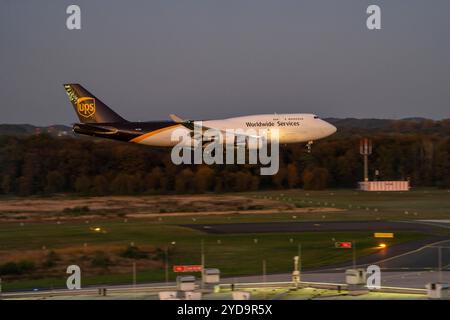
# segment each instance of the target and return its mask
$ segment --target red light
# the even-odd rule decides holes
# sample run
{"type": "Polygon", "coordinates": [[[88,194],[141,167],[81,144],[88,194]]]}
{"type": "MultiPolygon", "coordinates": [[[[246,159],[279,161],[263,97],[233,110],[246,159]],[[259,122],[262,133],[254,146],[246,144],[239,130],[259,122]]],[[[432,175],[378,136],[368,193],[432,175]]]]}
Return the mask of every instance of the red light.
{"type": "Polygon", "coordinates": [[[336,242],[335,245],[336,248],[352,248],[352,242],[336,242]]]}
{"type": "Polygon", "coordinates": [[[201,272],[202,270],[202,265],[177,265],[173,266],[173,272],[201,272]]]}
{"type": "Polygon", "coordinates": [[[185,268],[183,267],[185,266],[174,266],[173,269],[174,272],[183,272],[185,268]]]}

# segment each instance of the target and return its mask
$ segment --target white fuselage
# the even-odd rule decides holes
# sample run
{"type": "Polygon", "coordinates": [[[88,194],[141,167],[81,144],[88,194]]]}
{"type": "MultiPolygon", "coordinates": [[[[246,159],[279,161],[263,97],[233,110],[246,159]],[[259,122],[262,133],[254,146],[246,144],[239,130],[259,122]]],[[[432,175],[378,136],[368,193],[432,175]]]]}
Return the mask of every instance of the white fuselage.
{"type": "MultiPolygon", "coordinates": [[[[264,114],[262,115],[243,116],[217,120],[195,121],[195,124],[200,124],[204,127],[211,128],[223,131],[230,130],[241,130],[245,132],[252,129],[257,131],[261,129],[266,130],[278,129],[279,139],[280,144],[307,142],[324,138],[336,132],[336,127],[312,114],[264,114]]],[[[144,135],[136,142],[148,145],[159,146],[174,146],[178,141],[172,141],[172,134],[174,130],[182,130],[191,131],[180,124],[173,125],[144,135]]]]}

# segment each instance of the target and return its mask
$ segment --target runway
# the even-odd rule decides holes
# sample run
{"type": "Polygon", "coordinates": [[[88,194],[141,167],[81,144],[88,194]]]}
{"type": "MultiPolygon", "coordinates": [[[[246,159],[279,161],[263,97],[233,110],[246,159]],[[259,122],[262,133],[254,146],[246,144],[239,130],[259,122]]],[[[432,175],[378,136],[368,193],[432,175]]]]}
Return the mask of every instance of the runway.
{"type": "Polygon", "coordinates": [[[376,232],[393,231],[412,231],[429,232],[435,230],[441,226],[437,224],[433,224],[418,222],[386,221],[318,221],[314,222],[284,222],[262,223],[238,223],[216,224],[187,224],[182,226],[187,227],[209,233],[223,234],[244,233],[267,233],[290,232],[308,232],[333,231],[337,232],[344,231],[372,231],[376,232]]]}
{"type": "MultiPolygon", "coordinates": [[[[444,271],[450,271],[450,239],[446,238],[435,237],[426,239],[404,243],[395,245],[373,254],[361,257],[357,257],[356,264],[357,267],[366,267],[372,264],[378,265],[383,271],[436,271],[440,269],[444,271]]],[[[311,272],[339,272],[352,267],[352,261],[340,264],[309,271],[311,272]]]]}
{"type": "Polygon", "coordinates": [[[418,249],[389,258],[383,259],[376,263],[383,269],[388,270],[408,269],[411,270],[436,270],[440,268],[443,270],[450,270],[450,240],[444,240],[420,248],[418,249]]]}
{"type": "MultiPolygon", "coordinates": [[[[272,223],[248,223],[197,225],[192,224],[184,226],[210,233],[222,234],[243,233],[297,232],[326,232],[361,231],[381,232],[388,231],[418,231],[433,234],[437,229],[448,227],[448,224],[437,221],[430,222],[418,221],[355,221],[345,222],[337,221],[335,222],[294,222],[272,223]]],[[[363,267],[372,264],[378,264],[383,270],[398,271],[411,271],[436,270],[440,267],[444,270],[450,270],[450,240],[448,236],[430,236],[426,238],[390,246],[373,254],[356,258],[356,264],[363,267]]],[[[351,260],[344,263],[328,266],[310,271],[315,272],[330,272],[341,271],[353,266],[351,260]]]]}

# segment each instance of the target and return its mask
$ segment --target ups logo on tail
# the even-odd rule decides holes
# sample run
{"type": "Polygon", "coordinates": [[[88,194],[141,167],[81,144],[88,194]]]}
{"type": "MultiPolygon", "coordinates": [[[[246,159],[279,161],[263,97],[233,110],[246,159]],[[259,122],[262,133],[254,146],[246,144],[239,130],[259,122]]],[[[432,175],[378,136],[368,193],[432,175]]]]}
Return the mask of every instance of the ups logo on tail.
{"type": "Polygon", "coordinates": [[[91,97],[83,97],[78,99],[76,104],[77,108],[77,111],[80,116],[87,118],[91,117],[95,115],[96,108],[95,107],[95,99],[91,97]]]}

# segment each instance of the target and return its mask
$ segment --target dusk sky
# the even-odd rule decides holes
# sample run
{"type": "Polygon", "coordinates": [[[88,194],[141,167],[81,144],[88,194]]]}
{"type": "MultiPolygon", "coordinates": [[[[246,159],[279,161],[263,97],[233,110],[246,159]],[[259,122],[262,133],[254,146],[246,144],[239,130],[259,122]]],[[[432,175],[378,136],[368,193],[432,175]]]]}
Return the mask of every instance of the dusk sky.
{"type": "Polygon", "coordinates": [[[422,117],[437,119],[450,118],[450,0],[401,0],[391,1],[339,0],[165,0],[127,1],[93,0],[50,1],[0,0],[0,7],[0,85],[0,123],[28,123],[36,125],[69,124],[76,122],[77,118],[63,88],[62,83],[79,83],[128,120],[137,121],[168,119],[168,113],[174,113],[189,119],[221,118],[260,113],[314,113],[324,117],[389,118],[422,117]],[[369,31],[366,26],[366,9],[371,3],[381,6],[381,30],[369,31]],[[67,30],[66,25],[66,7],[74,3],[81,7],[81,30],[67,30]]]}

